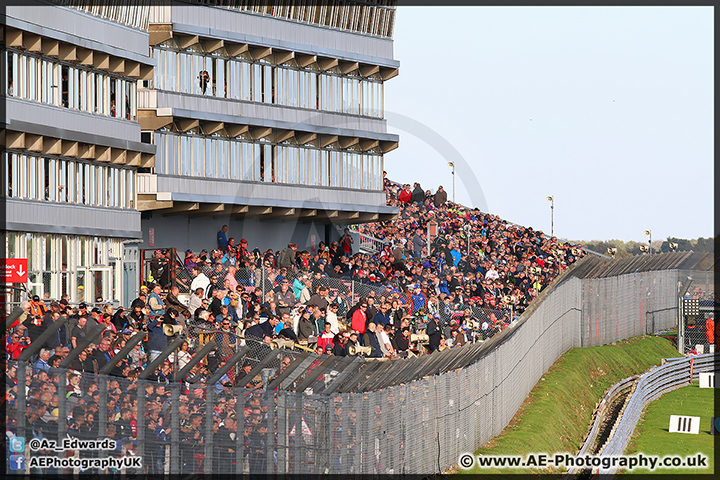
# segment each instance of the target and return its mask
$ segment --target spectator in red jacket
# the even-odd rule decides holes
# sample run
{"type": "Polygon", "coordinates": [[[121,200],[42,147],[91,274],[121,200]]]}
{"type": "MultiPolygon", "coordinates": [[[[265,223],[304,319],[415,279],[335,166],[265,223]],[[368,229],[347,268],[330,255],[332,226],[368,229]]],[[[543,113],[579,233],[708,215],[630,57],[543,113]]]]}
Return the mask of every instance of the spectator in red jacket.
{"type": "Polygon", "coordinates": [[[398,195],[398,199],[401,203],[406,204],[410,202],[412,195],[409,184],[406,184],[398,195]]]}
{"type": "Polygon", "coordinates": [[[15,332],[10,335],[10,342],[6,346],[6,351],[9,358],[14,360],[18,359],[24,349],[30,346],[30,339],[27,337],[21,337],[21,333],[15,332]]]}
{"type": "Polygon", "coordinates": [[[352,330],[356,331],[361,335],[365,333],[367,318],[366,312],[367,308],[367,302],[363,300],[359,308],[353,313],[351,323],[352,330]]]}

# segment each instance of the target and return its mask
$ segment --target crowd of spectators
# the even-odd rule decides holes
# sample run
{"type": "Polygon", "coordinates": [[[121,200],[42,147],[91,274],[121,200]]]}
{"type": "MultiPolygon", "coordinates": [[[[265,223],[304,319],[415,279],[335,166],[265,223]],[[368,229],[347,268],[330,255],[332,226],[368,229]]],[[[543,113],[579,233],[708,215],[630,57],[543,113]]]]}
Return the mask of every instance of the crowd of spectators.
{"type": "MultiPolygon", "coordinates": [[[[320,355],[348,356],[351,345],[370,347],[369,358],[393,358],[441,350],[488,338],[516,319],[550,282],[583,254],[580,246],[563,243],[538,231],[509,223],[496,216],[450,203],[442,186],[433,194],[416,183],[414,189],[385,180],[384,186],[389,204],[400,208],[397,220],[359,225],[356,231],[382,240],[382,249],[373,254],[358,252],[349,228],[340,239],[309,252],[292,243],[280,251],[251,249],[245,239],[236,242],[222,225],[214,248],[198,252],[186,251],[183,260],[166,250],[157,250],[149,264],[149,281],[128,308],[116,308],[98,298],[95,305],[79,304],[76,309],[64,297],[47,305],[36,296],[21,304],[26,315],[13,325],[6,340],[8,405],[13,409],[19,386],[14,362],[47,328],[64,316],[67,320],[30,360],[32,371],[26,383],[26,421],[35,436],[57,438],[58,421],[66,421],[68,434],[81,438],[98,438],[98,402],[107,402],[110,412],[106,435],[119,441],[115,456],[131,455],[137,446],[137,376],[168,346],[170,339],[163,330],[164,325],[179,325],[187,339],[178,351],[159,366],[146,390],[146,450],[153,454],[147,473],[161,473],[169,427],[167,417],[170,381],[207,339],[213,339],[218,347],[183,378],[181,463],[186,472],[196,471],[201,462],[196,453],[203,440],[203,388],[213,388],[221,405],[214,416],[217,435],[235,440],[243,428],[245,455],[258,473],[264,468],[267,415],[255,397],[236,399],[232,387],[262,388],[261,378],[245,379],[253,363],[243,362],[240,371],[230,370],[216,385],[206,386],[207,379],[242,346],[288,339],[320,355]],[[107,399],[100,399],[97,374],[139,330],[146,335],[112,370],[107,399]],[[100,325],[103,330],[65,370],[57,367],[73,348],[100,325]],[[67,419],[57,419],[59,376],[67,375],[67,419]],[[428,223],[436,222],[437,235],[428,242],[428,223]],[[410,338],[417,333],[428,335],[420,344],[410,338]]],[[[8,410],[8,435],[18,420],[8,410]]],[[[236,453],[230,448],[216,460],[227,461],[236,453]]]]}

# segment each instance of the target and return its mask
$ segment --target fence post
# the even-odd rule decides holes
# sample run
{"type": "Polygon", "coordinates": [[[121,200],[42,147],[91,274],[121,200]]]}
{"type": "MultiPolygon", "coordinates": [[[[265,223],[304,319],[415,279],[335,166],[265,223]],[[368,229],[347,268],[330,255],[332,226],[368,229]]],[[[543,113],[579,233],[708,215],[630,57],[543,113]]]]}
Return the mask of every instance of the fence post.
{"type": "MultiPolygon", "coordinates": [[[[103,375],[98,375],[97,378],[99,391],[99,395],[101,406],[99,404],[99,412],[98,433],[101,438],[105,438],[107,433],[108,417],[108,407],[106,401],[108,397],[108,385],[107,378],[103,375]]],[[[107,451],[103,452],[107,455],[107,451]]]]}
{"type": "MultiPolygon", "coordinates": [[[[67,425],[67,420],[66,422],[67,414],[66,410],[67,402],[67,371],[62,369],[59,374],[57,391],[58,397],[58,433],[57,437],[58,445],[62,445],[61,444],[66,435],[67,425]]],[[[58,452],[58,458],[65,458],[65,452],[58,452]]],[[[104,408],[103,401],[98,406],[101,411],[104,408]]],[[[20,390],[18,389],[18,394],[20,390]]]]}
{"type": "Polygon", "coordinates": [[[170,466],[170,474],[176,474],[180,473],[179,449],[180,445],[180,429],[179,406],[180,384],[175,381],[171,386],[171,413],[170,466]]]}
{"type": "Polygon", "coordinates": [[[213,473],[213,421],[214,406],[215,396],[214,385],[208,383],[205,388],[206,390],[206,410],[204,444],[204,452],[205,456],[204,461],[204,473],[208,475],[213,473]]]}
{"type": "MultiPolygon", "coordinates": [[[[137,469],[137,474],[141,475],[148,466],[145,448],[145,430],[146,426],[145,411],[145,399],[144,382],[138,382],[137,396],[137,416],[136,420],[137,428],[137,455],[142,458],[142,466],[137,469]]],[[[155,468],[154,464],[148,469],[148,473],[153,473],[155,468]]]]}
{"type": "Polygon", "coordinates": [[[275,391],[269,391],[265,393],[265,401],[268,407],[268,416],[266,420],[267,421],[268,429],[266,435],[265,456],[266,454],[266,474],[271,475],[275,473],[274,463],[275,457],[275,415],[276,411],[275,406],[275,391]]]}
{"type": "Polygon", "coordinates": [[[244,471],[245,448],[244,437],[245,420],[244,417],[244,390],[236,387],[234,391],[235,395],[238,400],[235,407],[236,411],[237,427],[236,440],[235,455],[236,463],[235,476],[239,476],[243,475],[244,471]]]}
{"type": "Polygon", "coordinates": [[[263,300],[265,298],[266,292],[265,272],[265,268],[263,264],[260,268],[261,272],[261,280],[263,296],[263,300]]]}
{"type": "Polygon", "coordinates": [[[276,414],[277,418],[277,466],[278,472],[288,472],[287,459],[288,435],[287,421],[286,400],[287,393],[279,388],[277,389],[277,410],[276,414]]]}

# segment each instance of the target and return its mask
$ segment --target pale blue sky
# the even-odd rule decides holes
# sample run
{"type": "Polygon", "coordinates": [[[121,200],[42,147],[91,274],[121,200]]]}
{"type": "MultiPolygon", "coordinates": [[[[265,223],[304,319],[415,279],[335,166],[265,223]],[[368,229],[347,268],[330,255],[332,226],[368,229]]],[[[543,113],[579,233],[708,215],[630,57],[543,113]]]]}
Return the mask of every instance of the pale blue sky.
{"type": "Polygon", "coordinates": [[[554,230],[558,237],[579,240],[613,239],[647,241],[643,231],[651,228],[654,241],[670,236],[688,238],[713,236],[714,84],[713,7],[399,7],[398,11],[394,38],[395,58],[401,62],[400,75],[386,83],[385,100],[389,131],[400,135],[400,148],[385,156],[385,168],[390,179],[405,182],[417,181],[434,192],[441,183],[452,199],[452,177],[446,163],[450,153],[441,146],[425,144],[421,130],[392,114],[400,114],[426,126],[455,147],[467,164],[456,163],[456,200],[467,205],[478,206],[515,223],[550,232],[550,204],[545,197],[555,195],[554,230]],[[483,193],[467,179],[473,174],[483,193]]]}

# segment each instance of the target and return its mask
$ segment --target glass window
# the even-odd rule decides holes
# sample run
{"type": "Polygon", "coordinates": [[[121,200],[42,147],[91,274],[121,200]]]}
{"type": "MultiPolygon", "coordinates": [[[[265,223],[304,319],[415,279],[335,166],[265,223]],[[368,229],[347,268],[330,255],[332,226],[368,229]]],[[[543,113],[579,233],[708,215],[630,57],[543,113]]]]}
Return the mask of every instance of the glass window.
{"type": "Polygon", "coordinates": [[[264,173],[263,167],[261,165],[261,145],[253,144],[249,144],[253,160],[253,181],[264,181],[262,176],[264,173]]]}
{"type": "Polygon", "coordinates": [[[204,158],[202,146],[199,138],[195,137],[191,137],[192,147],[192,158],[193,164],[195,171],[195,176],[205,176],[204,167],[204,158]]]}
{"type": "Polygon", "coordinates": [[[3,193],[4,197],[12,197],[12,190],[11,183],[13,174],[12,165],[12,155],[7,152],[2,152],[3,164],[3,168],[1,173],[3,185],[3,193]]]}
{"type": "Polygon", "coordinates": [[[192,162],[192,156],[190,138],[187,136],[179,136],[180,143],[179,144],[180,148],[178,156],[181,160],[181,175],[188,176],[191,174],[192,162]]]}
{"type": "Polygon", "coordinates": [[[250,98],[251,101],[260,102],[262,101],[262,96],[261,89],[262,91],[261,65],[256,64],[252,63],[254,64],[250,64],[252,71],[252,78],[250,98]]]}
{"type": "Polygon", "coordinates": [[[55,169],[55,159],[45,158],[44,161],[44,168],[45,180],[44,178],[45,186],[45,201],[56,201],[56,194],[55,169]]]}
{"type": "Polygon", "coordinates": [[[317,151],[317,153],[320,165],[320,170],[321,180],[320,184],[323,186],[330,186],[329,171],[329,157],[327,151],[317,151]]]}
{"type": "Polygon", "coordinates": [[[217,152],[218,170],[218,178],[223,178],[225,179],[230,178],[229,171],[229,151],[230,141],[223,139],[213,139],[214,148],[217,152]]]}
{"type": "Polygon", "coordinates": [[[79,189],[80,182],[76,182],[77,178],[77,173],[76,164],[71,162],[67,162],[63,161],[66,174],[65,185],[64,191],[66,192],[66,201],[72,203],[78,203],[77,196],[77,192],[79,189]]]}
{"type": "Polygon", "coordinates": [[[37,171],[37,161],[36,157],[26,156],[28,168],[27,172],[29,173],[27,180],[28,188],[26,198],[33,199],[39,198],[36,193],[37,171]]]}
{"type": "Polygon", "coordinates": [[[177,150],[177,146],[179,139],[177,135],[163,135],[164,139],[163,143],[166,147],[167,169],[166,173],[170,175],[179,175],[181,171],[180,163],[182,160],[177,150]]]}
{"type": "Polygon", "coordinates": [[[215,58],[213,62],[214,64],[213,83],[214,81],[214,95],[220,97],[227,97],[227,88],[225,74],[225,60],[220,58],[215,58]]]}
{"type": "Polygon", "coordinates": [[[215,158],[211,139],[205,138],[199,138],[198,140],[201,146],[200,148],[205,150],[205,164],[206,168],[205,173],[206,177],[216,177],[217,175],[215,164],[215,158]]]}
{"type": "Polygon", "coordinates": [[[188,56],[185,52],[181,52],[178,54],[180,58],[179,65],[181,81],[180,90],[183,93],[190,93],[190,82],[188,82],[191,74],[190,70],[191,66],[188,60],[188,56]]]}
{"type": "Polygon", "coordinates": [[[126,169],[127,181],[127,202],[128,208],[133,209],[135,208],[135,181],[136,179],[134,170],[126,169]]]}
{"type": "Polygon", "coordinates": [[[155,132],[155,143],[157,147],[156,151],[155,166],[155,173],[167,173],[168,169],[167,164],[168,158],[166,154],[166,135],[159,132],[155,132]]]}
{"type": "Polygon", "coordinates": [[[115,180],[114,175],[117,169],[113,168],[106,168],[104,177],[105,177],[106,187],[105,191],[106,193],[105,197],[106,199],[106,206],[112,207],[116,206],[115,203],[115,194],[116,192],[114,180],[115,180]]]}
{"type": "Polygon", "coordinates": [[[118,171],[118,183],[117,187],[118,197],[118,207],[123,208],[127,208],[127,181],[126,170],[122,169],[118,171]]]}

